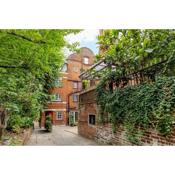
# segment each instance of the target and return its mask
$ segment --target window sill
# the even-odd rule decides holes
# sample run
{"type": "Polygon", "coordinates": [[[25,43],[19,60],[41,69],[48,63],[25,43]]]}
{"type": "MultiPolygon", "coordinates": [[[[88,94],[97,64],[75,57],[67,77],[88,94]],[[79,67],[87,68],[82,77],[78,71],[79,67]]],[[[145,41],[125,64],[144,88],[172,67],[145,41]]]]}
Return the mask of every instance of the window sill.
{"type": "Polygon", "coordinates": [[[92,124],[90,124],[88,123],[88,126],[91,127],[96,127],[95,123],[94,125],[92,124]]]}
{"type": "Polygon", "coordinates": [[[59,100],[53,100],[55,101],[51,101],[51,103],[54,102],[63,102],[59,100]]]}

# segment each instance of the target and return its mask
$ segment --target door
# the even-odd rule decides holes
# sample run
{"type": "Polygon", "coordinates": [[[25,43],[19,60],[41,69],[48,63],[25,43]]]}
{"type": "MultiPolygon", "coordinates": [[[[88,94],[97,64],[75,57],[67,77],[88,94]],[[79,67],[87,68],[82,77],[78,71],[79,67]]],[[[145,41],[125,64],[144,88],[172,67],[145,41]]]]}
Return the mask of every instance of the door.
{"type": "Polygon", "coordinates": [[[70,111],[69,114],[69,124],[70,126],[74,126],[77,125],[78,121],[78,112],[74,111],[70,111]]]}

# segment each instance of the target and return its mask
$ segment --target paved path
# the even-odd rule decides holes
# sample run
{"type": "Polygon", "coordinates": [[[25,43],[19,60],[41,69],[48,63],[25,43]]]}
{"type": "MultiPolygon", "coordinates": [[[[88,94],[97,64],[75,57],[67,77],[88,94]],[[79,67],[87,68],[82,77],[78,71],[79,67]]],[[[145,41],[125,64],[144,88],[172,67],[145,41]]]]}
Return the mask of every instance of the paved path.
{"type": "Polygon", "coordinates": [[[41,129],[37,126],[35,126],[35,130],[33,132],[29,141],[27,145],[32,146],[43,146],[41,145],[54,146],[60,145],[64,146],[65,145],[74,146],[93,145],[98,145],[95,141],[79,136],[77,132],[77,127],[63,126],[53,126],[53,129],[51,133],[47,132],[46,131],[41,129]]]}

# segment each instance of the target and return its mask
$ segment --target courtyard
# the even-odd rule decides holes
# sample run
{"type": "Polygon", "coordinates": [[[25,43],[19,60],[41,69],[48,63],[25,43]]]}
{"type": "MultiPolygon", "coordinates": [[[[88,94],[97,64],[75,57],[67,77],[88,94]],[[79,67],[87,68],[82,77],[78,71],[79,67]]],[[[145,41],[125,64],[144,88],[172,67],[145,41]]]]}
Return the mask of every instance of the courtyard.
{"type": "Polygon", "coordinates": [[[28,140],[27,146],[43,146],[41,145],[50,146],[83,146],[98,145],[95,141],[82,137],[79,134],[78,136],[78,131],[77,126],[72,127],[68,126],[53,126],[53,128],[52,132],[47,132],[43,129],[40,129],[38,125],[36,124],[35,123],[35,128],[31,136],[29,142],[28,140]]]}

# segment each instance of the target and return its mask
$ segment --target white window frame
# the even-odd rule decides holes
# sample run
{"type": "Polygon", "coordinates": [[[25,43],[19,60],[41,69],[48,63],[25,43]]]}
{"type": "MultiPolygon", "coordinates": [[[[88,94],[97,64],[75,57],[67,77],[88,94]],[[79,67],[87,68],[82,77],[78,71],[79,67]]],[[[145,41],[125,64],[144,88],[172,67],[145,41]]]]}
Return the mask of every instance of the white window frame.
{"type": "Polygon", "coordinates": [[[78,102],[78,95],[77,94],[73,94],[72,97],[73,99],[73,102],[78,102]],[[76,98],[74,98],[76,95],[77,99],[76,97],[77,100],[74,100],[76,98]]]}
{"type": "Polygon", "coordinates": [[[73,82],[73,89],[78,89],[78,82],[74,81],[73,82]],[[76,85],[76,86],[75,87],[75,85],[76,85]]]}
{"type": "Polygon", "coordinates": [[[52,100],[53,102],[56,101],[61,102],[62,100],[61,99],[61,95],[58,93],[56,93],[52,95],[58,96],[54,98],[56,99],[52,100]]]}
{"type": "Polygon", "coordinates": [[[96,126],[96,115],[91,113],[89,113],[88,116],[88,125],[93,127],[96,126]],[[95,124],[93,124],[89,123],[89,121],[90,115],[94,115],[95,117],[95,124]]]}
{"type": "Polygon", "coordinates": [[[58,92],[56,95],[58,95],[58,99],[57,97],[56,101],[60,101],[61,103],[62,99],[61,101],[61,96],[58,92]]]}
{"type": "Polygon", "coordinates": [[[57,80],[57,87],[63,87],[63,78],[61,77],[60,76],[57,80]]]}
{"type": "Polygon", "coordinates": [[[63,120],[63,111],[56,111],[56,119],[59,120],[63,120]],[[58,113],[62,115],[61,116],[59,119],[58,117],[58,113]]]}
{"type": "Polygon", "coordinates": [[[83,63],[88,65],[89,63],[89,58],[87,57],[83,57],[83,63]]]}

